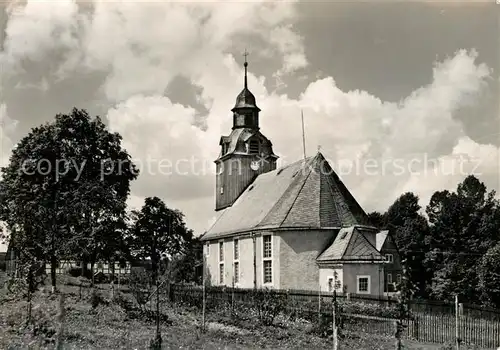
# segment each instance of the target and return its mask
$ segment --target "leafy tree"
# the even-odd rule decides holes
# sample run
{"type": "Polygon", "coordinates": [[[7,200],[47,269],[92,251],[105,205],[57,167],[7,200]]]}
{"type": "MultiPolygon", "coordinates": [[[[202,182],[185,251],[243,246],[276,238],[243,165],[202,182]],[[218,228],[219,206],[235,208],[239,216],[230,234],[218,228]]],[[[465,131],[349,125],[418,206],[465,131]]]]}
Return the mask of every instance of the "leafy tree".
{"type": "Polygon", "coordinates": [[[486,254],[482,257],[479,269],[480,281],[480,286],[482,294],[481,296],[482,300],[494,307],[500,308],[500,242],[488,250],[486,254]]]}
{"type": "Polygon", "coordinates": [[[379,212],[375,211],[368,214],[369,222],[374,226],[380,229],[382,229],[386,228],[387,224],[385,215],[379,212]]]}
{"type": "Polygon", "coordinates": [[[84,110],[73,109],[70,115],[57,115],[54,121],[33,129],[27,136],[22,139],[12,153],[8,167],[2,168],[0,219],[7,223],[10,230],[15,233],[13,242],[17,252],[25,249],[28,241],[32,241],[38,248],[34,251],[37,259],[44,261],[48,257],[51,267],[52,288],[56,288],[56,269],[58,260],[63,258],[86,257],[93,261],[98,258],[110,256],[120,244],[116,228],[123,219],[130,182],[137,177],[137,172],[126,151],[121,148],[121,138],[119,134],[109,132],[99,118],[92,119],[84,110]],[[33,218],[26,224],[25,217],[33,218]]]}
{"type": "Polygon", "coordinates": [[[186,243],[184,251],[178,258],[173,261],[172,275],[172,279],[177,282],[197,283],[198,284],[202,284],[203,254],[203,245],[199,238],[196,237],[186,243]]]}
{"type": "Polygon", "coordinates": [[[183,219],[183,214],[179,211],[168,208],[162,200],[157,197],[148,197],[140,211],[133,211],[132,216],[134,222],[131,228],[129,240],[132,254],[136,257],[142,259],[150,258],[152,270],[152,284],[156,286],[156,335],[150,344],[150,348],[158,349],[161,348],[162,339],[160,329],[160,313],[159,286],[160,269],[164,264],[164,269],[167,273],[167,283],[172,269],[171,261],[177,259],[185,250],[192,238],[192,231],[187,228],[183,219]]]}
{"type": "Polygon", "coordinates": [[[160,263],[165,260],[170,261],[174,258],[184,253],[189,245],[193,235],[191,231],[185,226],[183,214],[179,211],[168,208],[162,200],[157,197],[148,197],[140,211],[133,211],[132,216],[134,221],[130,232],[129,242],[133,256],[140,259],[150,259],[153,275],[153,282],[156,283],[160,269],[160,263]]]}
{"type": "Polygon", "coordinates": [[[412,193],[408,192],[399,197],[389,208],[384,215],[384,219],[393,233],[402,259],[406,261],[406,267],[408,271],[408,277],[415,285],[417,296],[426,296],[428,280],[430,280],[429,271],[426,270],[423,264],[427,248],[426,243],[428,239],[428,225],[427,221],[420,212],[419,197],[412,193]]]}
{"type": "Polygon", "coordinates": [[[441,299],[452,299],[455,294],[468,300],[478,300],[481,294],[479,282],[478,265],[478,260],[485,255],[488,249],[498,241],[500,229],[500,207],[493,191],[488,193],[485,185],[473,176],[468,176],[457,188],[457,192],[441,191],[434,193],[426,210],[431,224],[431,233],[429,243],[429,252],[426,257],[426,264],[434,268],[434,274],[432,282],[432,296],[441,299]]]}

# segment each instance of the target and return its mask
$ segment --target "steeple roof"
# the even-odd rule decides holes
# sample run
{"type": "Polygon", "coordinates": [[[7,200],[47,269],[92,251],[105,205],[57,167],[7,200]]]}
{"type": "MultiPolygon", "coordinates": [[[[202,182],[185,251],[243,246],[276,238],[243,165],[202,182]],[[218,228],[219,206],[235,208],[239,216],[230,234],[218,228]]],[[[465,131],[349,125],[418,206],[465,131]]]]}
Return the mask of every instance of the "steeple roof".
{"type": "Polygon", "coordinates": [[[283,228],[302,228],[306,229],[337,228],[368,224],[368,219],[366,214],[319,151],[316,156],[305,159],[276,170],[259,175],[255,180],[240,196],[232,206],[224,210],[215,223],[203,236],[203,240],[217,238],[248,231],[283,228]]]}
{"type": "Polygon", "coordinates": [[[248,108],[255,109],[259,111],[261,110],[257,106],[255,97],[252,93],[248,88],[247,75],[247,71],[248,63],[246,60],[248,53],[245,52],[244,57],[245,55],[244,69],[245,73],[244,74],[244,87],[242,91],[238,94],[234,108],[232,110],[233,112],[241,108],[248,108]]]}

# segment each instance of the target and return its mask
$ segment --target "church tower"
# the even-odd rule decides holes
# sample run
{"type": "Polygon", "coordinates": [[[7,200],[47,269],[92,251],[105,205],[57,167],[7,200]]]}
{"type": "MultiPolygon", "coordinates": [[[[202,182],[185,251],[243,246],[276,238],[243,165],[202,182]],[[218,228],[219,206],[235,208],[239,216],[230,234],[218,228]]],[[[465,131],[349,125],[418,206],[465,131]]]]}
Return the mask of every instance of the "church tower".
{"type": "Polygon", "coordinates": [[[216,211],[230,207],[259,174],[265,173],[276,169],[276,161],[278,157],[273,153],[271,141],[260,132],[259,123],[259,114],[261,110],[257,107],[255,97],[248,88],[247,75],[248,64],[246,60],[247,53],[245,51],[244,76],[244,88],[237,97],[235,105],[232,110],[233,116],[233,127],[229,136],[221,136],[219,144],[221,148],[219,156],[215,161],[216,165],[216,211]]]}

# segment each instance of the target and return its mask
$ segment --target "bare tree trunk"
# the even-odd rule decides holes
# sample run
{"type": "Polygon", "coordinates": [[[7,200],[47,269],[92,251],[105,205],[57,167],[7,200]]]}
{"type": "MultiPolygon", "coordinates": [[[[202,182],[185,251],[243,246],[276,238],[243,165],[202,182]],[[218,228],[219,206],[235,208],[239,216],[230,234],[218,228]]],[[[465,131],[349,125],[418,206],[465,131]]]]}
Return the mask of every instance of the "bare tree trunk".
{"type": "Polygon", "coordinates": [[[33,280],[33,276],[32,269],[31,265],[28,272],[27,281],[27,291],[28,305],[27,316],[26,325],[30,324],[31,323],[32,309],[32,298],[33,280]]]}
{"type": "Polygon", "coordinates": [[[57,263],[57,259],[56,257],[52,252],[50,264],[51,274],[51,292],[54,293],[56,292],[56,275],[57,263]]]}
{"type": "Polygon", "coordinates": [[[58,319],[59,327],[57,334],[56,341],[56,350],[62,350],[63,348],[63,340],[64,326],[65,308],[64,303],[65,301],[64,294],[61,294],[60,298],[59,307],[58,319]]]}
{"type": "Polygon", "coordinates": [[[92,260],[91,265],[91,287],[94,288],[95,280],[94,266],[94,262],[92,260]]]}

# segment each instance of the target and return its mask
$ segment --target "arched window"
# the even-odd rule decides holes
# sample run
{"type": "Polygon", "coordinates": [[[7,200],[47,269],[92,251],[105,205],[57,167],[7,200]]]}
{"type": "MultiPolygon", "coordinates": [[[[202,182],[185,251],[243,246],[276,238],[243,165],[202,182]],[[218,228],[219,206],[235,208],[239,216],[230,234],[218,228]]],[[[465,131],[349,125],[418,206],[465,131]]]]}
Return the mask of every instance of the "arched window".
{"type": "Polygon", "coordinates": [[[249,143],[249,153],[252,154],[259,154],[259,141],[257,140],[250,140],[249,143]]]}

